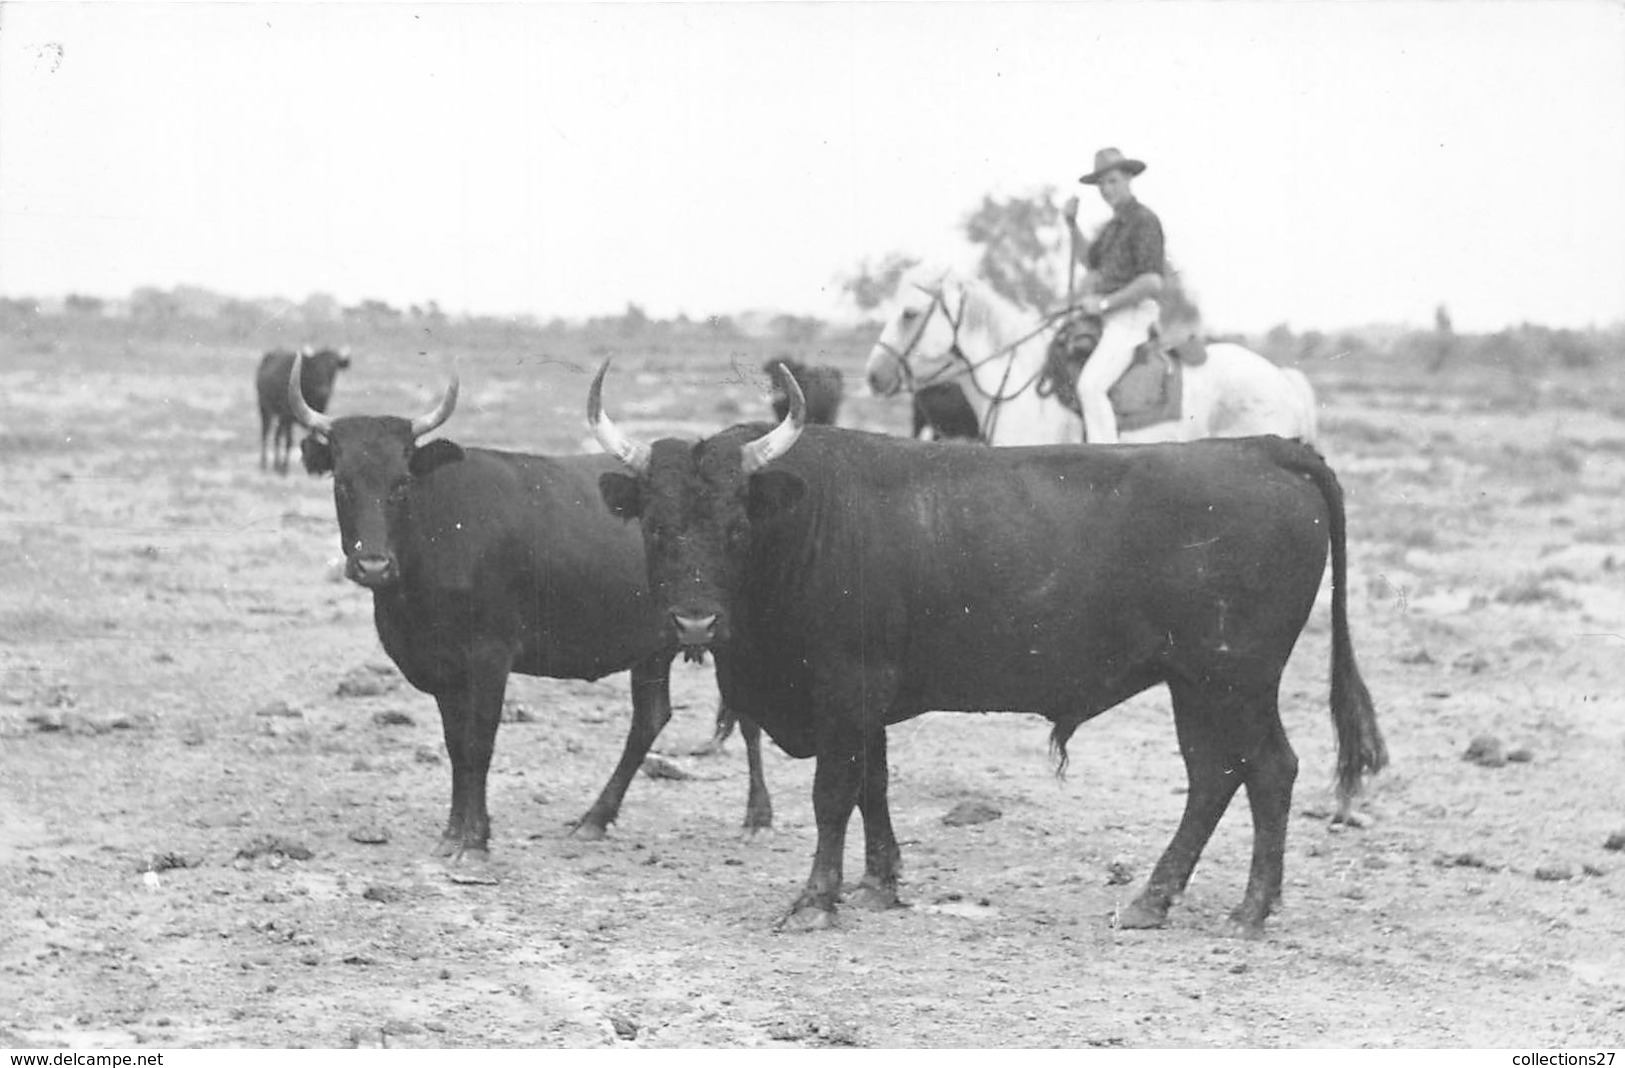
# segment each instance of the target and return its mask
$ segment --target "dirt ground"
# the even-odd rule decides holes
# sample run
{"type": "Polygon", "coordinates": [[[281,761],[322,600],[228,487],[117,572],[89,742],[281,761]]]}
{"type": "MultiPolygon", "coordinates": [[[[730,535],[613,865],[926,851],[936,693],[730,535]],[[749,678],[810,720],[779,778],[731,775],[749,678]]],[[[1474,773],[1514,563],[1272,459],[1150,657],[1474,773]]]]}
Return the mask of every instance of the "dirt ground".
{"type": "MultiPolygon", "coordinates": [[[[1333,739],[1326,704],[1329,620],[1324,597],[1300,642],[1283,687],[1283,712],[1302,765],[1288,845],[1286,899],[1260,942],[1229,938],[1224,921],[1245,883],[1251,826],[1239,794],[1165,930],[1116,931],[1109,916],[1135,892],[1178,823],[1184,781],[1165,694],[1148,693],[1079,730],[1066,779],[1054,776],[1045,723],[1031,716],[928,715],[891,730],[893,812],[904,851],[904,910],[843,913],[834,932],[775,933],[812,860],[811,763],[767,753],[777,829],[748,840],[739,830],[747,786],[741,742],[716,759],[684,755],[709,734],[716,692],[707,667],[677,666],[674,720],[659,745],[684,778],[638,777],[607,841],[580,842],[566,833],[610,772],[630,715],[625,674],[594,684],[515,678],[490,780],[497,885],[454,884],[428,857],[446,815],[450,778],[433,701],[401,682],[377,644],[368,593],[340,579],[330,483],[258,470],[252,351],[169,343],[85,344],[7,338],[0,353],[0,1045],[41,1046],[1405,1046],[1580,1047],[1625,1045],[1625,852],[1625,719],[1625,410],[1618,383],[1529,379],[1481,390],[1478,375],[1397,381],[1332,362],[1305,367],[1323,397],[1324,448],[1349,493],[1354,643],[1394,758],[1363,803],[1374,822],[1359,830],[1329,824],[1333,739]],[[954,827],[942,817],[967,800],[999,818],[954,827]],[[1481,735],[1497,742],[1479,762],[1463,756],[1481,735]]],[[[569,452],[582,447],[585,375],[539,352],[463,359],[464,400],[445,434],[466,443],[569,452]]],[[[656,355],[621,358],[609,390],[618,420],[639,433],[704,432],[766,409],[754,385],[727,365],[665,369],[656,355]]],[[[443,379],[441,359],[358,350],[332,410],[411,412],[428,407],[443,379]]],[[[842,422],[890,431],[906,426],[906,403],[851,397],[842,422]]],[[[836,353],[856,391],[862,353],[836,353]]],[[[848,872],[861,871],[861,835],[854,833],[848,872]]]]}

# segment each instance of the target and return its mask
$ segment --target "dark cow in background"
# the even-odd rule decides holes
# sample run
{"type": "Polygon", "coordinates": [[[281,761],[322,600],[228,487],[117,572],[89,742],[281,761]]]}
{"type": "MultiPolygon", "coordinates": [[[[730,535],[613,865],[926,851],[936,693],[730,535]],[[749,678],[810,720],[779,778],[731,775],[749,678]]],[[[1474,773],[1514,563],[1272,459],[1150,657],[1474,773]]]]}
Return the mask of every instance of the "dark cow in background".
{"type": "Polygon", "coordinates": [[[784,420],[789,406],[789,400],[776,375],[775,368],[781,365],[792,376],[800,387],[804,396],[807,422],[823,425],[835,425],[844,396],[844,377],[838,368],[827,365],[811,366],[790,358],[773,358],[764,363],[764,369],[773,379],[772,405],[776,420],[784,420]]]}
{"type": "MultiPolygon", "coordinates": [[[[283,386],[296,419],[313,433],[302,448],[305,466],[313,475],[331,471],[346,577],[372,591],[376,629],[384,649],[412,685],[437,699],[452,770],[451,810],[437,854],[480,872],[488,859],[487,778],[509,673],[592,680],[630,668],[633,718],[623,755],[599,798],[577,823],[575,833],[599,839],[616,817],[627,787],[670,715],[669,669],[677,649],[667,616],[657,615],[647,587],[644,553],[637,532],[603,510],[597,480],[621,466],[617,458],[598,455],[547,457],[460,446],[446,439],[417,444],[451,416],[458,393],[455,377],[436,409],[417,419],[383,416],[328,417],[304,404],[291,373],[283,386]]],[[[771,809],[761,770],[758,727],[742,720],[751,772],[746,827],[770,827],[771,809]]]]}
{"type": "Polygon", "coordinates": [[[912,436],[917,439],[942,441],[951,440],[982,441],[982,436],[978,418],[958,382],[941,382],[922,387],[914,392],[912,405],[913,423],[912,436]]]}
{"type": "MultiPolygon", "coordinates": [[[[296,360],[296,352],[274,349],[263,356],[257,371],[256,385],[261,421],[261,445],[260,466],[263,471],[267,466],[267,439],[275,428],[274,451],[275,470],[283,474],[288,472],[295,418],[289,404],[288,379],[296,360]]],[[[302,357],[301,381],[303,397],[309,408],[318,413],[325,413],[331,399],[338,370],[350,368],[349,348],[312,350],[310,346],[304,346],[297,355],[302,357]]]]}
{"type": "Polygon", "coordinates": [[[1161,926],[1237,788],[1245,783],[1255,828],[1252,864],[1244,897],[1231,916],[1244,933],[1258,934],[1281,892],[1284,845],[1297,764],[1278,713],[1278,689],[1284,667],[1317,598],[1330,544],[1332,577],[1331,712],[1337,738],[1341,814],[1346,815],[1365,774],[1384,767],[1387,752],[1356,665],[1347,622],[1344,512],[1339,482],[1317,453],[1275,437],[1125,447],[1063,446],[975,449],[806,425],[793,381],[791,413],[779,426],[745,425],[700,442],[633,443],[601,411],[602,368],[589,393],[588,414],[598,438],[631,471],[601,477],[603,500],[614,514],[641,521],[653,596],[676,641],[713,653],[725,701],[750,710],[777,743],[794,757],[817,756],[813,800],[819,838],[810,876],[789,917],[801,926],[828,926],[840,892],[846,827],[855,804],[864,817],[867,861],[854,899],[873,908],[896,904],[900,857],[889,814],[886,726],[931,710],[1036,712],[1048,718],[1064,768],[1066,742],[1080,724],[1153,685],[1167,685],[1189,783],[1183,819],[1143,890],[1115,921],[1129,928],[1161,926]]]}

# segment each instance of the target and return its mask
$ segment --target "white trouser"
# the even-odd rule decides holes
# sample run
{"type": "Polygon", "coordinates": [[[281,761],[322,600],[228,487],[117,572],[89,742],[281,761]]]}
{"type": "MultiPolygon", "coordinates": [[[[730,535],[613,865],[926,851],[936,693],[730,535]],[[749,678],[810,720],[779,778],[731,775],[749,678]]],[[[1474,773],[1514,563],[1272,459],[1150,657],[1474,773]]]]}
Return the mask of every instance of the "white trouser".
{"type": "Polygon", "coordinates": [[[1158,319],[1159,305],[1154,299],[1146,299],[1136,304],[1112,310],[1104,317],[1103,332],[1092,354],[1084,364],[1077,385],[1087,440],[1090,444],[1113,444],[1118,442],[1117,421],[1107,393],[1129,367],[1135,347],[1146,340],[1158,319]]]}

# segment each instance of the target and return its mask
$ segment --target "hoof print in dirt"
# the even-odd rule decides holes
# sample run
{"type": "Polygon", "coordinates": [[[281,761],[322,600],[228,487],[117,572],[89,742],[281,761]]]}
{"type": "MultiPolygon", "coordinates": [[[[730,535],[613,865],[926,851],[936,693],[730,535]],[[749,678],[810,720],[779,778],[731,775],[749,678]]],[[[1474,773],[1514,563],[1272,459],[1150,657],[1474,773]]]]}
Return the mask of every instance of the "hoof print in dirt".
{"type": "Polygon", "coordinates": [[[399,687],[400,679],[392,667],[384,667],[380,665],[368,665],[351,671],[342,678],[337,685],[335,692],[336,696],[348,698],[376,696],[391,692],[399,687]]]}
{"type": "Polygon", "coordinates": [[[1479,854],[1469,851],[1444,855],[1435,859],[1435,866],[1443,868],[1471,868],[1480,869],[1491,872],[1497,872],[1501,870],[1500,865],[1492,864],[1487,861],[1479,854]]]}
{"type": "Polygon", "coordinates": [[[164,852],[151,855],[142,861],[137,870],[143,872],[160,873],[176,869],[182,869],[199,866],[200,861],[175,852],[164,852]]]}
{"type": "Polygon", "coordinates": [[[383,827],[372,825],[366,825],[352,830],[349,835],[350,840],[361,844],[376,845],[387,844],[390,840],[389,832],[383,827]]]}
{"type": "Polygon", "coordinates": [[[1507,755],[1500,740],[1492,735],[1480,735],[1473,738],[1463,754],[1462,759],[1483,767],[1501,767],[1507,762],[1507,755]]]}
{"type": "Polygon", "coordinates": [[[683,769],[670,760],[654,754],[649,754],[644,760],[641,766],[642,773],[651,778],[679,781],[691,780],[695,778],[693,774],[683,769]]]}
{"type": "Polygon", "coordinates": [[[412,726],[416,722],[409,714],[396,710],[383,710],[374,714],[373,719],[374,724],[385,727],[394,726],[412,726]]]}
{"type": "Polygon", "coordinates": [[[966,826],[994,821],[1002,817],[1002,810],[987,802],[979,800],[961,801],[942,817],[942,823],[948,826],[966,826]]]}
{"type": "Polygon", "coordinates": [[[1574,870],[1570,865],[1562,863],[1540,865],[1534,872],[1534,878],[1539,881],[1548,882],[1556,882],[1572,880],[1574,876],[1574,870]]]}
{"type": "Polygon", "coordinates": [[[279,866],[286,860],[302,861],[311,859],[315,854],[303,844],[276,836],[263,836],[238,849],[235,859],[239,866],[251,866],[255,861],[263,858],[272,866],[279,866]]]}
{"type": "Polygon", "coordinates": [[[639,1032],[639,1025],[625,1016],[617,1014],[610,1014],[609,1021],[617,1038],[628,1041],[635,1040],[639,1032]]]}

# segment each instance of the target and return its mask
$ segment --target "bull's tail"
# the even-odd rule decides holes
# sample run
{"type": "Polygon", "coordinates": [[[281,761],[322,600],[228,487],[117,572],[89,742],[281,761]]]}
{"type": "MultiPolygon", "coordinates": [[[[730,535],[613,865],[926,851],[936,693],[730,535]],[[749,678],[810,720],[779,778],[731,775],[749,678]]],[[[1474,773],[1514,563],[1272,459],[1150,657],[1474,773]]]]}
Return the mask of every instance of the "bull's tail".
{"type": "Polygon", "coordinates": [[[1386,745],[1377,724],[1373,702],[1356,664],[1347,618],[1347,562],[1345,512],[1342,490],[1333,470],[1313,450],[1293,448],[1281,450],[1280,458],[1286,467],[1309,478],[1320,491],[1328,507],[1332,581],[1332,654],[1330,696],[1331,714],[1338,741],[1338,783],[1339,815],[1347,816],[1367,774],[1377,773],[1389,763],[1386,745]]]}

